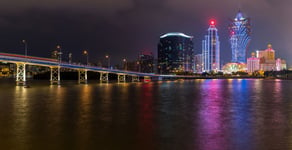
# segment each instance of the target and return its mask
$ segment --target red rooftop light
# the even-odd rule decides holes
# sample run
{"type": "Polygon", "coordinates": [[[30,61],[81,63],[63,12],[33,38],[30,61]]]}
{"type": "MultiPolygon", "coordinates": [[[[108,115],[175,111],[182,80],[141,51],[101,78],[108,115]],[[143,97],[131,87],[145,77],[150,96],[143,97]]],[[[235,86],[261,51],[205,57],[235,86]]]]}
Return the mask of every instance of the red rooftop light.
{"type": "Polygon", "coordinates": [[[210,20],[210,25],[215,25],[215,20],[210,20]]]}

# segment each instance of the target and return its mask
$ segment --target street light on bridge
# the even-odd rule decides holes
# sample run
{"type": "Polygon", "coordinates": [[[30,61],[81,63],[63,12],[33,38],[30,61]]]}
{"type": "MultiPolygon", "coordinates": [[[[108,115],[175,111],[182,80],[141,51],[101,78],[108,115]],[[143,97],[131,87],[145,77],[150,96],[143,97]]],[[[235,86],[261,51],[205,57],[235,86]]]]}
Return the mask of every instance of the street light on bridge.
{"type": "Polygon", "coordinates": [[[73,63],[72,62],[72,53],[69,53],[68,57],[69,59],[69,64],[73,63]]]}
{"type": "Polygon", "coordinates": [[[105,55],[106,60],[107,58],[108,64],[108,68],[110,68],[110,56],[109,55],[105,55]]]}
{"type": "Polygon", "coordinates": [[[62,56],[61,58],[62,54],[61,47],[60,45],[56,45],[58,46],[56,47],[58,52],[59,60],[59,64],[61,64],[62,60],[62,56]]]}
{"type": "Polygon", "coordinates": [[[141,72],[141,64],[139,60],[135,63],[138,65],[138,72],[141,72]]]}
{"type": "Polygon", "coordinates": [[[86,57],[86,61],[87,67],[89,65],[88,56],[88,52],[89,51],[85,50],[83,51],[83,55],[87,56],[86,57]]]}
{"type": "Polygon", "coordinates": [[[126,58],[123,59],[124,65],[124,69],[127,70],[127,62],[126,58]]]}
{"type": "Polygon", "coordinates": [[[23,45],[24,43],[25,49],[25,57],[27,60],[27,41],[26,40],[22,40],[23,45]]]}

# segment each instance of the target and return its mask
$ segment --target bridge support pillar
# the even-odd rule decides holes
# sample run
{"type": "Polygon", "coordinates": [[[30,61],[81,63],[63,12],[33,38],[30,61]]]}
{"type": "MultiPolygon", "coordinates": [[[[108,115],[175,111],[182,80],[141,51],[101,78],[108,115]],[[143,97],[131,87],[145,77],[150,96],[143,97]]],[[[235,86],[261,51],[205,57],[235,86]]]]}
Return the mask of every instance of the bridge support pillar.
{"type": "Polygon", "coordinates": [[[108,73],[106,72],[100,72],[100,82],[108,82],[108,73]]]}
{"type": "Polygon", "coordinates": [[[139,76],[132,76],[132,82],[139,82],[139,76]]]}
{"type": "Polygon", "coordinates": [[[60,67],[59,66],[57,67],[52,67],[50,68],[51,70],[50,80],[51,84],[58,84],[59,86],[60,82],[60,67]]]}
{"type": "Polygon", "coordinates": [[[126,75],[124,74],[118,74],[118,82],[126,82],[126,75]]]}
{"type": "Polygon", "coordinates": [[[16,64],[17,68],[16,81],[17,86],[18,85],[22,85],[25,86],[26,84],[26,64],[24,63],[18,63],[16,64]]]}
{"type": "Polygon", "coordinates": [[[147,76],[144,76],[144,82],[150,82],[151,81],[151,77],[147,76]]]}
{"type": "Polygon", "coordinates": [[[87,70],[79,70],[78,73],[79,80],[78,78],[79,85],[81,83],[87,84],[87,70]]]}

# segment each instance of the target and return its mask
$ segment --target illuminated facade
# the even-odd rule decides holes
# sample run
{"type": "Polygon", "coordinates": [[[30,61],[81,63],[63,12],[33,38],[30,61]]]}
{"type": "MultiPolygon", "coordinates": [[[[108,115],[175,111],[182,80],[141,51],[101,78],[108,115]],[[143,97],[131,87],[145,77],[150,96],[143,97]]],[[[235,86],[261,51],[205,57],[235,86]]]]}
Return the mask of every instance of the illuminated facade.
{"type": "Polygon", "coordinates": [[[259,64],[260,68],[259,70],[264,71],[279,71],[287,69],[286,61],[280,58],[276,59],[275,54],[275,50],[273,49],[271,44],[268,44],[267,49],[259,51],[256,51],[256,56],[259,60],[259,64]]]}
{"type": "Polygon", "coordinates": [[[160,40],[158,46],[158,73],[165,74],[173,73],[186,72],[193,72],[194,67],[193,58],[194,60],[193,51],[193,40],[192,42],[193,37],[191,36],[186,35],[182,33],[168,33],[160,37],[160,40]]]}
{"type": "Polygon", "coordinates": [[[247,71],[248,73],[252,73],[256,71],[259,71],[260,69],[260,59],[256,57],[256,54],[254,53],[252,53],[252,57],[248,58],[247,61],[247,71]]]}
{"type": "Polygon", "coordinates": [[[208,29],[208,33],[209,34],[205,35],[205,39],[202,41],[202,45],[203,67],[203,71],[206,72],[215,71],[216,73],[219,69],[220,71],[220,44],[219,40],[218,31],[216,27],[215,26],[215,22],[216,21],[212,20],[210,21],[210,25],[208,29]]]}
{"type": "Polygon", "coordinates": [[[269,71],[276,70],[276,66],[275,53],[275,49],[274,51],[271,44],[268,44],[267,49],[265,50],[260,51],[256,51],[257,58],[261,59],[260,60],[260,70],[265,71],[269,71]]]}
{"type": "Polygon", "coordinates": [[[244,63],[228,63],[224,65],[222,69],[224,73],[231,74],[229,73],[242,72],[246,72],[246,64],[244,63]]]}
{"type": "Polygon", "coordinates": [[[286,70],[287,69],[287,65],[285,60],[279,58],[277,59],[276,60],[276,71],[286,70]]]}
{"type": "Polygon", "coordinates": [[[14,69],[13,64],[0,63],[0,77],[9,77],[13,75],[14,69]]]}
{"type": "Polygon", "coordinates": [[[247,48],[250,42],[251,28],[250,24],[250,20],[249,18],[245,18],[241,12],[239,11],[237,15],[231,22],[229,26],[230,36],[230,40],[232,52],[232,62],[237,63],[246,63],[246,56],[247,48]]]}
{"type": "Polygon", "coordinates": [[[198,73],[202,73],[203,71],[203,64],[202,66],[203,61],[202,58],[203,60],[202,54],[198,54],[194,56],[194,69],[195,67],[194,72],[198,73]]]}
{"type": "Polygon", "coordinates": [[[271,44],[268,44],[267,48],[266,50],[258,51],[257,52],[257,57],[261,59],[261,63],[275,63],[275,50],[273,49],[271,44]]]}

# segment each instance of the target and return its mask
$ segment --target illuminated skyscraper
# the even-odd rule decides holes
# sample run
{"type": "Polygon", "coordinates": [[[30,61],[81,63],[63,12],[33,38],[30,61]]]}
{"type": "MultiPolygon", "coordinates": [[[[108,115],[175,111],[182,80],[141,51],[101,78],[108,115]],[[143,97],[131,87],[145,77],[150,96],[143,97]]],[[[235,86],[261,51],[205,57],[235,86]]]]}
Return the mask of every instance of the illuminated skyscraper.
{"type": "Polygon", "coordinates": [[[251,29],[250,24],[250,20],[249,18],[245,18],[241,12],[239,11],[236,17],[231,22],[229,27],[230,35],[230,40],[232,52],[232,62],[237,63],[246,63],[246,58],[247,48],[250,42],[251,29]]]}
{"type": "Polygon", "coordinates": [[[216,27],[215,26],[215,22],[216,21],[212,20],[210,21],[210,25],[208,29],[208,33],[209,34],[205,35],[205,39],[202,42],[202,46],[203,64],[202,62],[204,72],[216,71],[220,70],[220,44],[219,40],[218,31],[216,27]]]}
{"type": "Polygon", "coordinates": [[[158,73],[164,74],[175,73],[193,72],[193,61],[194,57],[193,50],[193,40],[192,42],[193,37],[191,36],[186,35],[182,33],[169,33],[160,37],[160,40],[158,44],[158,73]]]}

